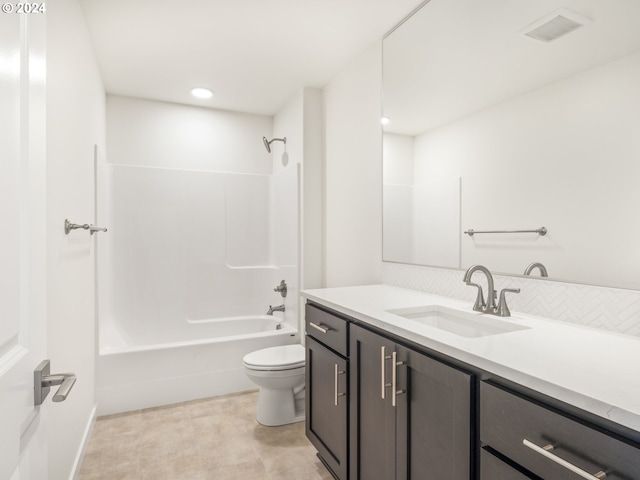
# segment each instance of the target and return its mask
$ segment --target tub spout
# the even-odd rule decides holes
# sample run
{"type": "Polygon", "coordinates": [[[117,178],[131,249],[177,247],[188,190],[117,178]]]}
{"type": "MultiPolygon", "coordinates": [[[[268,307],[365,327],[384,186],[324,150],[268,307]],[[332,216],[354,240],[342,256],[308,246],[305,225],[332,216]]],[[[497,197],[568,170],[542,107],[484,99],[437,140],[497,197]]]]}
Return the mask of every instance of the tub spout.
{"type": "Polygon", "coordinates": [[[277,306],[274,307],[270,305],[266,315],[273,315],[273,312],[280,311],[280,312],[284,312],[285,310],[285,304],[277,306]]]}

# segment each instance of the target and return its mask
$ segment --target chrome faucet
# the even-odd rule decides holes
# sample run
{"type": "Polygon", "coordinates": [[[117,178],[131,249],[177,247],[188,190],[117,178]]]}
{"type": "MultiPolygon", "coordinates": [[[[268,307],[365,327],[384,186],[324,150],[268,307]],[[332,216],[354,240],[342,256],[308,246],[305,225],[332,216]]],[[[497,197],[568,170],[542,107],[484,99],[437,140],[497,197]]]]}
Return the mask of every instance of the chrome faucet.
{"type": "Polygon", "coordinates": [[[285,312],[285,306],[283,303],[282,305],[276,306],[274,307],[270,305],[266,315],[273,315],[273,312],[279,311],[281,312],[285,312]]]}
{"type": "Polygon", "coordinates": [[[540,276],[543,277],[548,277],[548,273],[545,266],[542,263],[538,262],[534,262],[529,265],[525,270],[523,275],[530,275],[533,269],[538,268],[540,272],[540,276]]]}
{"type": "Polygon", "coordinates": [[[489,310],[494,310],[496,306],[495,302],[496,298],[496,292],[494,289],[494,283],[492,275],[488,269],[481,265],[474,265],[469,267],[465,273],[463,280],[466,284],[477,287],[478,291],[473,308],[474,311],[479,311],[485,313],[489,313],[489,310]],[[471,277],[476,271],[480,271],[485,274],[487,280],[488,290],[488,302],[485,303],[483,295],[482,286],[471,282],[471,277]]]}
{"type": "Polygon", "coordinates": [[[506,288],[501,290],[499,300],[496,306],[497,293],[494,289],[494,283],[492,275],[488,269],[481,265],[473,265],[466,271],[463,279],[466,284],[477,287],[478,291],[473,308],[474,311],[505,317],[510,316],[510,312],[506,302],[506,293],[510,292],[515,293],[519,293],[521,289],[510,289],[506,288]],[[488,292],[486,304],[485,302],[481,285],[471,282],[471,277],[476,271],[480,271],[486,275],[488,292]]]}

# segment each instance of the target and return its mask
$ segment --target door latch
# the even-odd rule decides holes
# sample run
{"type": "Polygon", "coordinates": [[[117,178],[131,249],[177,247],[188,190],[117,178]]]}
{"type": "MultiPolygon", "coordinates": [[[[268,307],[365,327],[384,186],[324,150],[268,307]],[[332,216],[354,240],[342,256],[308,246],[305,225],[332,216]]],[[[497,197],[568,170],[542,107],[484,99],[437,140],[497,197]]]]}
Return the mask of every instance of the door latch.
{"type": "Polygon", "coordinates": [[[34,371],[34,405],[40,405],[43,403],[50,391],[50,387],[60,385],[53,397],[53,402],[60,402],[65,401],[76,381],[76,375],[69,373],[50,375],[50,360],[46,359],[41,362],[34,371]]]}

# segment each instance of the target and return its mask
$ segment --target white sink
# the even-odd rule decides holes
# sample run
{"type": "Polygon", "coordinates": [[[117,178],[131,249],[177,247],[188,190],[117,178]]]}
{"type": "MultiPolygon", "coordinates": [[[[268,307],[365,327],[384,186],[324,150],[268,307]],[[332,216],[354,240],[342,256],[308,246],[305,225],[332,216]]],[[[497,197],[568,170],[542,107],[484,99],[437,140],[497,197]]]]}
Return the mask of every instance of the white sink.
{"type": "Polygon", "coordinates": [[[475,312],[467,312],[438,305],[428,305],[416,307],[387,310],[387,312],[421,324],[426,325],[464,337],[474,338],[501,334],[528,329],[528,327],[501,320],[497,317],[475,312]]]}

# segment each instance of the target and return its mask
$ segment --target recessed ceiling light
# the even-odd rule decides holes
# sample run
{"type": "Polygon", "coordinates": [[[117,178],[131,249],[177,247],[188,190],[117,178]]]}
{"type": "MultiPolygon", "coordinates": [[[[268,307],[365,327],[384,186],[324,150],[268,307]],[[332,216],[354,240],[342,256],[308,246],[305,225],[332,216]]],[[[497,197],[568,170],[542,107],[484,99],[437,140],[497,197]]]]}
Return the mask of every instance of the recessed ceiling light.
{"type": "Polygon", "coordinates": [[[381,124],[384,125],[388,124],[390,120],[389,119],[388,117],[382,117],[381,120],[381,124]]]}
{"type": "Polygon", "coordinates": [[[191,94],[196,97],[198,98],[207,99],[212,97],[213,96],[213,92],[209,89],[200,87],[196,87],[191,90],[191,94]]]}

